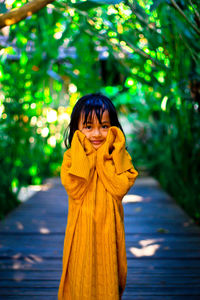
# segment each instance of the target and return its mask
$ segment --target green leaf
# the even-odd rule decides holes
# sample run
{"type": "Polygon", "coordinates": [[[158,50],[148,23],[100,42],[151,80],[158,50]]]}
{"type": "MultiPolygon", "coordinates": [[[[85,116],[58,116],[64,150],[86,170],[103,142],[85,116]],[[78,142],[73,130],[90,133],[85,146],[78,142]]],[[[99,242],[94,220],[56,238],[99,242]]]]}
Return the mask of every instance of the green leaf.
{"type": "Polygon", "coordinates": [[[7,12],[8,11],[4,2],[1,2],[0,5],[0,13],[2,14],[7,12]]]}
{"type": "Polygon", "coordinates": [[[26,53],[24,51],[21,55],[20,61],[20,65],[22,66],[26,65],[28,61],[28,57],[26,53]]]}
{"type": "Polygon", "coordinates": [[[104,5],[109,5],[114,4],[112,5],[118,4],[123,1],[119,0],[107,0],[109,1],[103,0],[91,0],[83,2],[78,2],[74,4],[72,4],[70,5],[80,10],[86,11],[91,9],[94,8],[104,5]]]}
{"type": "Polygon", "coordinates": [[[169,1],[167,0],[168,1],[164,0],[154,0],[152,5],[151,6],[150,10],[151,12],[156,9],[157,9],[158,6],[162,3],[170,4],[169,3],[169,1]]]}
{"type": "MultiPolygon", "coordinates": [[[[119,0],[92,0],[90,1],[104,4],[114,4],[112,5],[118,4],[123,1],[119,0]]],[[[88,0],[87,2],[89,2],[88,0]]]]}

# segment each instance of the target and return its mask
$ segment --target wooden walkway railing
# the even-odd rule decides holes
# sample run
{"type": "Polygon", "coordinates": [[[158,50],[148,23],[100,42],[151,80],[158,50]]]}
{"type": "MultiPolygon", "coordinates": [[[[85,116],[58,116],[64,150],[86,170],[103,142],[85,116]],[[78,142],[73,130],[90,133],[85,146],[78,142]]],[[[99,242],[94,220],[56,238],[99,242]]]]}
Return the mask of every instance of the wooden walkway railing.
{"type": "MultiPolygon", "coordinates": [[[[175,202],[159,186],[154,180],[138,178],[134,186],[123,200],[124,206],[126,240],[128,267],[127,285],[122,300],[128,300],[167,300],[187,300],[200,299],[200,230],[175,202]]],[[[62,269],[62,254],[64,237],[67,219],[67,200],[66,193],[59,180],[48,190],[39,192],[8,215],[5,220],[0,222],[0,300],[12,300],[56,300],[59,282],[62,269]]]]}

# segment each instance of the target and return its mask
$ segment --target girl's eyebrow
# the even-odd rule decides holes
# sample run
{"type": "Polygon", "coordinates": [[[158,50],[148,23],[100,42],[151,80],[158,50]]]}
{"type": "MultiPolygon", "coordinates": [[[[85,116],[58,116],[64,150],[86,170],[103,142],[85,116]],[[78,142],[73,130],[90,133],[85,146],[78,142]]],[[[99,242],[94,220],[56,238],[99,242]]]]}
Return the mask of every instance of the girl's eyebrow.
{"type": "MultiPolygon", "coordinates": [[[[109,124],[111,122],[107,121],[102,121],[104,122],[100,122],[103,124],[108,123],[109,124]]],[[[87,120],[86,124],[92,124],[94,122],[88,121],[87,120]]]]}

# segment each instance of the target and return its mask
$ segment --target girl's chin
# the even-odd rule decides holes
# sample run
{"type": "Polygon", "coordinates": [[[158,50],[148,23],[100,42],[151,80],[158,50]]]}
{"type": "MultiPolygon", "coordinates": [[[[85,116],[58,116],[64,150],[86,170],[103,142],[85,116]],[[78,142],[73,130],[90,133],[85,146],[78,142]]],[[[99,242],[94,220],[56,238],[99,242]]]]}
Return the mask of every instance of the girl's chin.
{"type": "Polygon", "coordinates": [[[101,142],[103,143],[97,144],[92,143],[94,149],[96,150],[100,148],[103,144],[105,142],[101,142]]]}
{"type": "Polygon", "coordinates": [[[102,144],[96,145],[93,144],[93,148],[97,150],[98,149],[100,148],[102,144]]]}

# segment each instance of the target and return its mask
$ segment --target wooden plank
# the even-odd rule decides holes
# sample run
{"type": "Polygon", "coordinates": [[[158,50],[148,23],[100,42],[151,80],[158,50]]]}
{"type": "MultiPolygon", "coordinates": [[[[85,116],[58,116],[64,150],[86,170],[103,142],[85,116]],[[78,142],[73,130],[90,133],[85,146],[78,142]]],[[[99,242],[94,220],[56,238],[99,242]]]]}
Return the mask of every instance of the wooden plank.
{"type": "MultiPolygon", "coordinates": [[[[131,208],[126,211],[128,212],[125,212],[125,220],[127,223],[135,221],[142,222],[144,222],[143,216],[145,215],[145,222],[149,222],[158,223],[162,222],[167,223],[172,222],[176,224],[180,224],[183,222],[187,222],[189,226],[190,224],[186,221],[188,221],[188,218],[183,215],[179,218],[174,220],[174,216],[177,216],[177,214],[172,214],[168,216],[164,214],[160,214],[156,215],[152,213],[148,214],[143,211],[143,207],[135,207],[136,208],[131,208]],[[138,208],[142,210],[136,211],[139,209],[138,208]]],[[[41,215],[32,217],[34,216],[32,215],[38,212],[36,210],[36,212],[29,211],[29,213],[24,216],[24,214],[13,216],[11,220],[4,220],[4,226],[8,226],[11,222],[13,225],[17,225],[17,222],[25,222],[32,223],[40,221],[42,223],[44,223],[48,221],[50,216],[53,223],[57,223],[58,221],[62,222],[67,223],[67,215],[68,211],[66,212],[62,215],[58,216],[56,214],[56,216],[52,214],[47,216],[45,212],[41,221],[41,215]]],[[[3,226],[3,221],[0,228],[2,233],[4,229],[3,226]]],[[[39,214],[39,209],[38,211],[39,214]]]]}
{"type": "MultiPolygon", "coordinates": [[[[200,296],[200,292],[198,286],[197,288],[191,287],[175,287],[177,286],[172,287],[166,286],[168,287],[162,287],[154,286],[156,287],[146,286],[134,286],[134,285],[131,287],[127,287],[124,293],[124,297],[125,296],[129,295],[130,299],[134,299],[133,297],[136,295],[142,295],[151,296],[151,297],[155,295],[163,296],[176,295],[189,296],[187,297],[194,296],[200,296]]],[[[19,296],[19,295],[32,297],[38,295],[38,297],[43,296],[53,296],[53,295],[57,296],[57,287],[53,287],[49,286],[45,287],[38,287],[34,286],[31,288],[13,288],[8,290],[8,288],[1,288],[1,296],[14,295],[19,296]]]]}
{"type": "MultiPolygon", "coordinates": [[[[154,270],[149,270],[144,272],[144,269],[140,270],[136,270],[132,269],[132,271],[128,270],[129,275],[127,279],[127,283],[144,282],[150,281],[156,283],[161,282],[166,279],[168,283],[176,283],[180,284],[184,281],[188,280],[195,281],[197,280],[197,283],[200,284],[199,278],[200,274],[200,270],[195,271],[193,270],[189,272],[187,270],[183,274],[183,270],[179,270],[179,272],[175,272],[171,270],[167,272],[159,271],[155,272],[154,270]]],[[[11,280],[18,281],[29,280],[27,281],[36,280],[56,280],[60,279],[61,273],[55,270],[51,270],[51,272],[47,272],[43,269],[39,270],[33,270],[27,269],[29,270],[15,270],[15,273],[11,270],[0,270],[0,276],[1,280],[11,280]]]]}
{"type": "MultiPolygon", "coordinates": [[[[179,270],[189,269],[193,270],[196,269],[200,270],[200,259],[184,258],[169,258],[161,259],[163,258],[145,257],[135,257],[131,256],[133,257],[127,259],[128,261],[128,268],[141,269],[160,270],[160,269],[165,271],[170,270],[181,269],[179,270]]],[[[23,256],[20,254],[15,257],[17,258],[11,257],[0,258],[0,262],[1,270],[3,265],[7,268],[15,267],[16,270],[26,267],[26,265],[32,266],[33,269],[38,269],[46,267],[48,270],[54,268],[59,270],[62,263],[62,258],[51,257],[47,258],[48,257],[35,256],[33,255],[23,256]]]]}
{"type": "MultiPolygon", "coordinates": [[[[134,300],[188,300],[188,296],[182,296],[184,295],[179,296],[179,295],[174,296],[172,295],[168,296],[164,295],[142,295],[143,296],[134,295],[134,300]]],[[[6,298],[2,298],[2,300],[27,300],[27,296],[22,296],[24,295],[18,296],[7,295],[6,298]]],[[[38,296],[34,296],[32,295],[30,300],[47,300],[46,296],[41,296],[41,294],[39,299],[38,298],[38,296]]],[[[189,300],[199,300],[199,296],[190,296],[189,300]]],[[[130,297],[125,295],[125,296],[122,297],[122,300],[133,300],[133,298],[130,299],[130,297]]],[[[55,296],[48,295],[48,300],[56,300],[55,296]]]]}
{"type": "MultiPolygon", "coordinates": [[[[58,217],[49,216],[41,220],[41,218],[37,217],[38,218],[33,218],[30,216],[21,216],[21,220],[18,215],[18,217],[17,218],[13,218],[9,223],[9,225],[5,224],[4,228],[1,228],[0,232],[3,233],[7,226],[13,226],[12,229],[14,232],[16,228],[20,227],[20,223],[25,224],[30,226],[39,225],[45,225],[49,226],[48,222],[50,217],[51,217],[51,227],[56,226],[58,222],[62,223],[62,229],[66,227],[67,221],[67,216],[63,217],[62,216],[58,217]]],[[[193,228],[193,223],[187,222],[189,221],[185,218],[179,218],[174,220],[174,216],[172,214],[171,218],[166,218],[168,217],[162,218],[162,216],[156,217],[153,215],[147,215],[149,216],[145,216],[145,224],[166,225],[164,224],[168,225],[172,223],[172,221],[175,226],[182,226],[187,227],[192,226],[193,228]]],[[[129,215],[125,214],[124,218],[125,224],[136,224],[136,223],[140,225],[144,224],[144,218],[142,213],[133,217],[133,213],[131,215],[129,210],[129,215]]],[[[196,226],[197,228],[198,230],[198,226],[196,226]]],[[[21,229],[23,228],[18,228],[21,229]]]]}
{"type": "MultiPolygon", "coordinates": [[[[7,296],[2,296],[0,299],[3,300],[28,300],[28,296],[20,295],[5,295],[7,296]]],[[[32,295],[31,296],[31,300],[56,300],[56,298],[57,300],[56,295],[48,295],[48,299],[47,298],[46,296],[42,296],[40,295],[39,299],[38,296],[32,295]]]]}
{"type": "MultiPolygon", "coordinates": [[[[168,223],[170,224],[165,224],[164,227],[161,223],[159,224],[148,224],[144,223],[139,225],[136,221],[131,224],[126,224],[126,221],[125,223],[125,232],[131,234],[129,233],[135,234],[137,233],[142,234],[153,233],[157,233],[160,229],[161,228],[168,231],[169,233],[174,234],[199,234],[199,229],[195,227],[191,226],[190,227],[180,226],[176,226],[176,224],[168,223]]],[[[10,224],[9,228],[5,228],[5,229],[4,233],[11,230],[12,227],[12,232],[15,233],[23,232],[27,234],[34,234],[38,233],[45,234],[49,232],[56,234],[64,234],[65,232],[65,226],[57,227],[53,224],[47,222],[46,224],[41,224],[43,223],[37,224],[25,223],[21,222],[23,223],[14,224],[10,224]]],[[[0,234],[1,236],[1,231],[0,234]]]]}
{"type": "MultiPolygon", "coordinates": [[[[143,239],[131,239],[126,236],[126,245],[128,250],[131,247],[137,247],[138,249],[142,249],[154,246],[155,245],[159,245],[159,249],[166,251],[166,250],[173,251],[188,251],[192,250],[196,251],[200,251],[200,241],[191,240],[189,244],[186,241],[187,237],[180,238],[180,241],[174,240],[176,241],[170,241],[166,239],[161,240],[161,238],[143,239]],[[146,241],[146,246],[144,245],[146,241]]],[[[11,250],[16,252],[17,251],[21,251],[25,249],[36,251],[40,251],[39,247],[44,247],[44,245],[49,248],[56,250],[60,250],[64,242],[63,238],[59,239],[55,238],[55,240],[50,239],[34,239],[34,244],[31,244],[30,240],[25,238],[21,237],[17,243],[17,239],[2,241],[0,245],[0,254],[9,254],[11,250]]]]}
{"type": "MultiPolygon", "coordinates": [[[[129,247],[126,252],[127,256],[127,258],[135,257],[137,258],[143,256],[151,257],[153,255],[154,259],[159,258],[180,258],[187,259],[185,258],[199,259],[200,254],[200,250],[196,249],[190,249],[188,252],[188,249],[162,249],[152,250],[151,246],[142,248],[134,247],[129,247]]],[[[50,259],[51,258],[62,258],[62,252],[61,247],[59,248],[55,248],[51,249],[47,248],[44,248],[42,253],[42,255],[40,250],[36,248],[32,248],[31,246],[26,248],[22,246],[23,247],[17,247],[14,249],[10,248],[6,253],[1,253],[0,251],[0,258],[8,258],[19,253],[20,253],[24,256],[28,256],[29,254],[37,256],[42,258],[43,259],[45,257],[50,259]]]]}
{"type": "MultiPolygon", "coordinates": [[[[167,276],[163,274],[160,276],[153,276],[149,275],[149,276],[141,274],[134,277],[131,273],[127,280],[127,287],[134,285],[146,287],[149,286],[154,287],[158,286],[171,287],[189,287],[193,286],[195,283],[195,286],[200,288],[200,281],[198,276],[177,276],[171,275],[173,276],[167,276]]],[[[51,278],[47,277],[43,273],[43,277],[35,278],[37,279],[29,278],[29,279],[22,277],[22,273],[13,279],[7,280],[3,277],[0,282],[0,288],[26,288],[34,286],[37,287],[57,287],[59,284],[60,276],[58,276],[58,273],[54,273],[55,277],[51,278]]]]}
{"type": "Polygon", "coordinates": [[[42,287],[44,288],[32,286],[32,288],[16,288],[8,289],[7,287],[3,288],[1,288],[1,297],[6,297],[2,299],[7,299],[7,295],[26,296],[32,297],[37,295],[39,300],[40,295],[41,296],[47,296],[45,297],[53,296],[57,296],[58,287],[42,287]]]}
{"type": "MultiPolygon", "coordinates": [[[[167,296],[168,295],[145,295],[137,296],[139,295],[134,295],[134,300],[188,300],[188,296],[180,295],[181,296],[177,295],[175,296],[171,295],[167,296]]],[[[2,298],[2,300],[27,300],[27,296],[22,296],[24,295],[19,296],[15,295],[14,296],[10,295],[7,295],[6,298],[2,298]]],[[[32,294],[31,299],[32,300],[43,300],[47,300],[46,296],[42,296],[40,295],[39,299],[38,298],[38,296],[33,296],[32,294]]],[[[130,299],[129,295],[123,295],[122,300],[133,300],[133,298],[130,299]]],[[[199,300],[199,296],[190,296],[189,300],[199,300]]],[[[54,296],[48,295],[48,300],[56,300],[55,295],[54,296]]]]}
{"type": "MultiPolygon", "coordinates": [[[[131,237],[125,236],[126,244],[128,250],[131,247],[137,247],[138,249],[142,249],[155,246],[155,245],[159,246],[159,250],[166,250],[183,251],[189,250],[196,251],[200,251],[200,241],[191,239],[190,243],[187,243],[188,236],[181,237],[177,240],[175,239],[171,239],[168,237],[163,238],[163,237],[158,238],[154,237],[150,237],[147,239],[140,237],[141,238],[135,237],[131,237]]],[[[36,250],[40,252],[40,248],[45,246],[51,248],[49,251],[53,249],[59,250],[62,247],[64,242],[63,237],[58,238],[50,237],[42,237],[38,236],[31,241],[28,236],[28,238],[22,236],[17,239],[17,237],[13,237],[8,241],[8,237],[4,237],[1,242],[0,247],[0,253],[7,253],[7,251],[13,250],[20,251],[24,249],[27,249],[35,251],[36,250]],[[33,240],[34,240],[34,244],[32,244],[33,240]]]]}
{"type": "MultiPolygon", "coordinates": [[[[167,243],[178,244],[180,243],[187,244],[189,237],[189,241],[193,243],[198,244],[200,243],[200,238],[199,234],[183,235],[178,235],[178,240],[176,235],[158,233],[138,234],[130,233],[125,236],[127,242],[135,242],[143,240],[145,240],[149,241],[154,240],[151,242],[157,241],[162,242],[162,241],[167,243]]],[[[56,242],[60,242],[64,241],[64,237],[63,234],[51,233],[44,234],[38,233],[34,234],[18,233],[9,232],[11,233],[0,235],[1,239],[0,241],[0,245],[5,244],[11,244],[12,242],[19,241],[19,243],[29,243],[34,241],[34,244],[38,242],[43,241],[46,243],[50,242],[54,243],[56,242]]]]}

